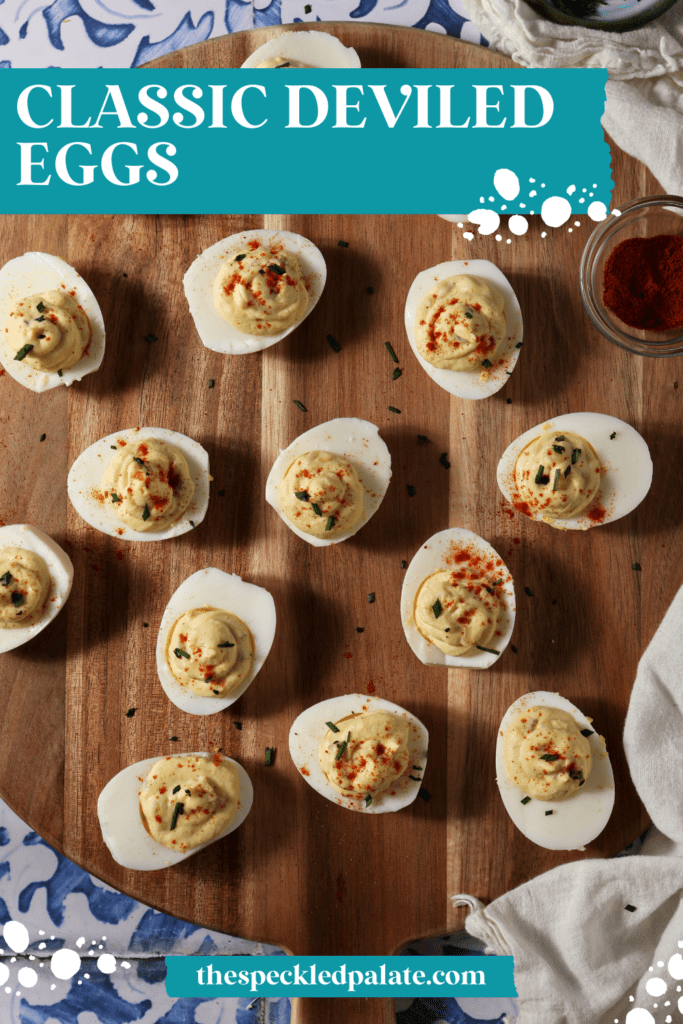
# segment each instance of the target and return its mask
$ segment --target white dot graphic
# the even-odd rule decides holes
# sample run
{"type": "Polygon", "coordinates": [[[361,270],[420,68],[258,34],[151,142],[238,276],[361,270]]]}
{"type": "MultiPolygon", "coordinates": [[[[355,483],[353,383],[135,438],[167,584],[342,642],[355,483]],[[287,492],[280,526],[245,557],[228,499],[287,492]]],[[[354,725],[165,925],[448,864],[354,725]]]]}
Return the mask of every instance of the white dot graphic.
{"type": "Polygon", "coordinates": [[[79,937],[76,941],[76,947],[81,948],[85,942],[85,937],[79,937]]]}
{"type": "Polygon", "coordinates": [[[463,237],[467,240],[473,240],[475,235],[471,232],[468,231],[463,233],[463,237]]]}
{"type": "Polygon", "coordinates": [[[494,210],[478,209],[469,213],[468,218],[470,222],[478,225],[480,235],[488,235],[494,233],[498,228],[500,224],[500,217],[494,210]]]}
{"type": "Polygon", "coordinates": [[[4,985],[7,981],[9,977],[10,972],[8,967],[4,963],[0,963],[0,985],[4,985]]]}
{"type": "Polygon", "coordinates": [[[29,936],[28,931],[24,925],[19,922],[9,921],[4,925],[3,932],[3,936],[6,943],[14,952],[21,953],[26,949],[29,943],[29,936]]]}
{"type": "Polygon", "coordinates": [[[105,974],[112,974],[116,969],[116,962],[115,957],[111,954],[105,953],[100,956],[97,961],[97,966],[100,971],[105,974]]]}
{"type": "Polygon", "coordinates": [[[654,997],[662,996],[667,990],[667,984],[663,979],[657,978],[653,978],[648,980],[645,987],[648,994],[654,997]]]}
{"type": "Polygon", "coordinates": [[[595,200],[594,202],[590,203],[587,209],[588,214],[591,219],[597,222],[605,219],[607,215],[607,209],[604,203],[595,200]]]}
{"type": "Polygon", "coordinates": [[[36,972],[32,968],[24,967],[19,970],[17,975],[18,981],[24,988],[30,988],[36,985],[38,978],[36,972]]]}
{"type": "Polygon", "coordinates": [[[675,980],[679,980],[683,979],[683,957],[677,953],[672,956],[669,960],[667,967],[669,975],[675,980]]]}
{"type": "Polygon", "coordinates": [[[496,234],[495,236],[495,240],[498,242],[500,242],[502,240],[502,236],[500,234],[496,234]]]}
{"type": "Polygon", "coordinates": [[[625,1024],[656,1024],[654,1017],[647,1010],[640,1008],[634,1008],[628,1012],[625,1020],[625,1024]]]}
{"type": "Polygon", "coordinates": [[[541,211],[542,220],[550,227],[558,227],[564,225],[571,215],[571,207],[569,202],[562,197],[552,196],[544,201],[541,211]]]}
{"type": "Polygon", "coordinates": [[[679,1011],[679,1012],[683,1013],[683,997],[680,997],[677,1003],[677,1007],[679,1011]]]}
{"type": "Polygon", "coordinates": [[[55,952],[51,959],[51,970],[54,975],[61,980],[67,980],[74,976],[80,967],[81,959],[79,955],[75,951],[65,948],[55,952]]]}
{"type": "Polygon", "coordinates": [[[520,192],[520,184],[517,175],[512,171],[508,169],[500,169],[495,172],[493,182],[496,190],[502,198],[508,201],[514,200],[520,192]]]}
{"type": "Polygon", "coordinates": [[[508,227],[513,234],[520,236],[526,233],[528,229],[528,222],[525,217],[518,215],[514,215],[509,218],[508,227]]]}
{"type": "Polygon", "coordinates": [[[576,191],[576,185],[572,185],[568,187],[566,191],[568,195],[573,195],[576,191]]]}

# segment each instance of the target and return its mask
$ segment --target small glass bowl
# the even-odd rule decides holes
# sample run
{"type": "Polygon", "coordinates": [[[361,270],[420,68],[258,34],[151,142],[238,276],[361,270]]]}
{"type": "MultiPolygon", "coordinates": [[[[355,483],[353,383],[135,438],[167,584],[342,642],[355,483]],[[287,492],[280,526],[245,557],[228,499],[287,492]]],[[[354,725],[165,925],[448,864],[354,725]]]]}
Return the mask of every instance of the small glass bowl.
{"type": "Polygon", "coordinates": [[[683,197],[666,195],[643,197],[622,206],[620,216],[610,215],[596,227],[585,246],[580,265],[579,278],[581,298],[588,316],[601,333],[615,344],[635,354],[656,357],[672,356],[683,353],[683,326],[670,331],[656,331],[640,330],[626,325],[603,304],[603,279],[605,263],[616,246],[624,240],[634,237],[651,237],[659,235],[683,235],[683,197]]]}

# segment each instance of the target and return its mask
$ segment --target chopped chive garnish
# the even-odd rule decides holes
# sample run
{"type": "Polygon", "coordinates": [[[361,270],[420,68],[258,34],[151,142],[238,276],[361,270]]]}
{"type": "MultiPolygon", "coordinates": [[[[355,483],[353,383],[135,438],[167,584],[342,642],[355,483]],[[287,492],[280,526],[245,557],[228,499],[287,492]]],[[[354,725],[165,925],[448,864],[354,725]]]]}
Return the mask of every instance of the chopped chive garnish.
{"type": "Polygon", "coordinates": [[[356,627],[356,632],[359,633],[359,634],[364,632],[364,628],[362,627],[356,627]]]}
{"type": "Polygon", "coordinates": [[[443,609],[438,597],[432,606],[432,610],[436,619],[441,615],[443,609]]]}
{"type": "Polygon", "coordinates": [[[243,727],[243,723],[239,721],[234,721],[233,723],[235,727],[238,731],[241,731],[243,727]]]}
{"type": "Polygon", "coordinates": [[[143,622],[142,625],[144,628],[148,628],[149,627],[149,623],[145,622],[143,622]]]}
{"type": "Polygon", "coordinates": [[[38,312],[43,313],[45,309],[45,306],[41,300],[37,305],[37,308],[36,306],[38,312]]]}
{"type": "Polygon", "coordinates": [[[544,754],[540,755],[540,759],[549,762],[553,762],[559,759],[560,755],[558,754],[544,754]]]}
{"type": "Polygon", "coordinates": [[[63,376],[63,371],[64,370],[60,369],[56,372],[58,372],[58,376],[61,377],[63,376]]]}
{"type": "Polygon", "coordinates": [[[268,265],[267,269],[272,272],[280,276],[285,273],[285,269],[276,264],[268,265]]]}
{"type": "Polygon", "coordinates": [[[627,905],[626,905],[624,909],[629,912],[635,912],[637,908],[634,906],[629,904],[627,905]]]}
{"type": "Polygon", "coordinates": [[[447,469],[451,468],[451,465],[447,458],[447,453],[445,452],[440,455],[439,461],[442,466],[447,469]]]}
{"type": "Polygon", "coordinates": [[[325,530],[326,532],[331,531],[335,524],[335,516],[329,516],[326,525],[325,530]]]}
{"type": "Polygon", "coordinates": [[[154,342],[157,340],[157,336],[153,334],[148,334],[145,339],[149,342],[154,342]]]}
{"type": "Polygon", "coordinates": [[[170,830],[174,830],[177,824],[177,820],[179,816],[184,810],[184,806],[182,803],[176,802],[174,806],[173,815],[170,830]]]}
{"type": "Polygon", "coordinates": [[[215,387],[215,383],[214,379],[209,379],[208,384],[208,388],[211,389],[215,387]]]}
{"type": "Polygon", "coordinates": [[[241,261],[246,258],[246,254],[241,254],[237,256],[236,256],[234,260],[234,261],[238,262],[241,261]]]}
{"type": "Polygon", "coordinates": [[[338,247],[346,248],[349,247],[349,243],[345,241],[338,241],[338,247]]]}
{"type": "Polygon", "coordinates": [[[557,469],[555,472],[553,486],[552,488],[553,492],[557,491],[561,474],[561,470],[557,469]]]}
{"type": "MultiPolygon", "coordinates": [[[[410,779],[413,781],[422,781],[421,777],[417,777],[410,775],[409,778],[410,779]]],[[[422,769],[417,769],[420,770],[422,769]]]]}
{"type": "Polygon", "coordinates": [[[385,342],[385,347],[394,363],[398,363],[399,361],[392,346],[390,342],[385,342]]]}
{"type": "Polygon", "coordinates": [[[488,653],[491,653],[499,656],[500,652],[493,649],[486,648],[479,645],[475,645],[478,649],[488,653]]]}
{"type": "Polygon", "coordinates": [[[347,739],[339,744],[339,748],[335,757],[335,762],[340,760],[350,740],[350,732],[347,733],[347,739]]]}
{"type": "Polygon", "coordinates": [[[265,747],[265,766],[272,766],[274,760],[275,748],[269,747],[265,747]]]}
{"type": "Polygon", "coordinates": [[[471,319],[473,318],[473,314],[470,312],[466,310],[464,313],[465,317],[469,319],[471,319]]]}
{"type": "Polygon", "coordinates": [[[490,368],[492,365],[491,361],[487,359],[484,359],[481,365],[485,368],[490,368]]]}
{"type": "Polygon", "coordinates": [[[111,493],[111,497],[112,503],[117,503],[121,501],[121,498],[116,494],[117,493],[112,491],[111,493]]]}
{"type": "Polygon", "coordinates": [[[110,448],[114,450],[118,450],[116,445],[111,445],[110,448]]]}
{"type": "Polygon", "coordinates": [[[531,801],[531,797],[527,795],[521,801],[521,803],[525,805],[529,802],[531,801]]]}
{"type": "Polygon", "coordinates": [[[581,454],[581,449],[576,448],[572,450],[572,452],[571,463],[575,465],[578,460],[578,456],[581,454]]]}
{"type": "Polygon", "coordinates": [[[431,799],[431,795],[426,789],[422,788],[418,791],[418,795],[426,802],[429,802],[431,799]]]}
{"type": "Polygon", "coordinates": [[[143,510],[142,517],[143,521],[146,521],[150,516],[150,511],[146,502],[143,510]]]}
{"type": "Polygon", "coordinates": [[[368,594],[368,603],[370,604],[375,602],[375,592],[373,592],[368,594]]]}
{"type": "Polygon", "coordinates": [[[374,293],[374,289],[372,286],[368,286],[366,289],[367,294],[371,295],[374,293]]]}
{"type": "Polygon", "coordinates": [[[235,646],[235,644],[227,641],[225,642],[217,645],[218,648],[231,648],[235,646]]]}
{"type": "Polygon", "coordinates": [[[172,791],[173,796],[174,795],[178,792],[180,791],[181,787],[180,785],[176,785],[172,791]]]}
{"type": "Polygon", "coordinates": [[[26,344],[18,351],[14,358],[15,361],[19,361],[23,360],[28,353],[35,347],[31,344],[26,344]]]}
{"type": "Polygon", "coordinates": [[[564,472],[564,476],[566,479],[571,471],[571,464],[569,464],[566,468],[564,472]]]}
{"type": "Polygon", "coordinates": [[[179,659],[183,657],[190,660],[190,654],[180,648],[175,648],[174,651],[175,656],[179,659]]]}
{"type": "Polygon", "coordinates": [[[44,432],[40,437],[40,442],[42,442],[46,439],[46,435],[44,432]]]}
{"type": "Polygon", "coordinates": [[[43,322],[45,321],[45,317],[43,316],[41,316],[36,318],[36,322],[43,322]]]}
{"type": "Polygon", "coordinates": [[[407,562],[405,560],[401,560],[400,564],[400,568],[404,570],[407,566],[407,562]]]}
{"type": "Polygon", "coordinates": [[[179,736],[172,736],[171,738],[170,736],[170,741],[175,742],[177,742],[179,738],[177,737],[179,736]]]}
{"type": "Polygon", "coordinates": [[[338,352],[341,350],[341,346],[334,337],[330,334],[327,335],[327,340],[334,352],[338,352]]]}
{"type": "Polygon", "coordinates": [[[311,503],[312,510],[313,510],[316,516],[321,517],[322,517],[322,510],[321,510],[319,505],[315,503],[311,503]]]}
{"type": "Polygon", "coordinates": [[[536,484],[540,484],[542,480],[544,472],[544,465],[539,465],[534,481],[536,484]]]}
{"type": "Polygon", "coordinates": [[[298,500],[303,501],[309,501],[309,496],[307,491],[298,491],[300,492],[295,492],[295,496],[298,500]]]}
{"type": "Polygon", "coordinates": [[[409,484],[407,484],[407,491],[409,496],[411,497],[415,495],[416,493],[416,489],[413,485],[409,484]]]}
{"type": "Polygon", "coordinates": [[[642,569],[641,565],[637,562],[636,562],[632,564],[631,569],[634,571],[642,571],[642,569]]]}
{"type": "Polygon", "coordinates": [[[307,412],[308,411],[304,404],[298,400],[294,400],[294,404],[303,412],[307,412]]]}
{"type": "Polygon", "coordinates": [[[289,67],[292,65],[288,62],[286,62],[279,65],[278,64],[276,69],[287,67],[289,67]]]}
{"type": "Polygon", "coordinates": [[[511,398],[507,398],[506,400],[506,404],[512,404],[512,400],[511,398]]]}
{"type": "Polygon", "coordinates": [[[527,585],[524,589],[527,596],[531,597],[535,596],[531,590],[527,585]]]}
{"type": "Polygon", "coordinates": [[[195,525],[194,521],[191,520],[189,521],[192,528],[195,528],[195,525]]]}
{"type": "Polygon", "coordinates": [[[558,454],[562,454],[565,452],[565,448],[562,446],[554,444],[553,446],[553,450],[558,454]]]}
{"type": "Polygon", "coordinates": [[[126,717],[131,718],[134,716],[137,709],[134,707],[129,709],[128,709],[126,713],[126,717]]]}
{"type": "Polygon", "coordinates": [[[396,367],[393,372],[392,377],[392,381],[396,380],[402,376],[402,371],[400,368],[396,367]]]}
{"type": "Polygon", "coordinates": [[[3,586],[7,587],[10,583],[13,578],[11,573],[8,571],[0,577],[0,582],[3,586]]]}
{"type": "Polygon", "coordinates": [[[571,779],[577,781],[583,780],[583,770],[576,770],[571,767],[568,771],[568,774],[571,779]]]}
{"type": "Polygon", "coordinates": [[[13,592],[11,598],[13,605],[17,608],[22,606],[24,602],[24,597],[21,593],[13,592]]]}
{"type": "Polygon", "coordinates": [[[367,807],[371,805],[372,803],[372,796],[368,793],[365,798],[365,806],[367,807]]]}
{"type": "Polygon", "coordinates": [[[392,412],[398,414],[400,414],[401,410],[395,407],[389,405],[388,409],[392,412]]]}
{"type": "Polygon", "coordinates": [[[548,810],[545,812],[545,816],[548,816],[553,814],[553,810],[551,809],[552,810],[548,810]]]}
{"type": "Polygon", "coordinates": [[[614,439],[616,436],[616,432],[614,432],[610,435],[610,439],[614,439]]]}
{"type": "Polygon", "coordinates": [[[334,733],[338,733],[340,731],[339,729],[334,723],[330,722],[326,722],[326,724],[330,730],[334,733]]]}
{"type": "Polygon", "coordinates": [[[224,496],[226,492],[225,489],[221,489],[220,491],[219,489],[218,495],[222,497],[223,496],[224,496]]]}
{"type": "Polygon", "coordinates": [[[523,345],[523,343],[521,342],[519,343],[517,343],[515,347],[517,348],[515,349],[520,349],[523,345]]]}
{"type": "Polygon", "coordinates": [[[419,444],[422,445],[426,444],[429,440],[427,436],[423,435],[417,435],[419,444]]]}
{"type": "Polygon", "coordinates": [[[584,729],[582,730],[581,731],[581,735],[587,738],[588,737],[594,734],[594,731],[593,731],[589,729],[584,729]]]}
{"type": "Polygon", "coordinates": [[[555,438],[555,441],[560,442],[566,440],[565,435],[560,435],[555,438]]]}
{"type": "Polygon", "coordinates": [[[507,375],[511,375],[512,371],[505,371],[507,375]]]}
{"type": "Polygon", "coordinates": [[[517,654],[518,652],[518,650],[516,646],[515,645],[511,645],[511,650],[512,648],[513,653],[517,654]]]}
{"type": "Polygon", "coordinates": [[[144,460],[139,457],[134,457],[134,461],[139,464],[142,468],[146,468],[145,465],[144,460]]]}

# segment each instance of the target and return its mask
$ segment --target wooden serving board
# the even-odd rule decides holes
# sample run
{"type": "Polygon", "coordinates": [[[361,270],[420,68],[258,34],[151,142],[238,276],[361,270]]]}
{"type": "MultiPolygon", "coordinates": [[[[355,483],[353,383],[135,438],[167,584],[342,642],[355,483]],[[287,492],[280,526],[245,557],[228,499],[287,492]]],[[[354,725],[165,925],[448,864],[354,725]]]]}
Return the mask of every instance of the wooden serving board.
{"type": "MultiPolygon", "coordinates": [[[[1,262],[30,249],[58,254],[76,267],[98,296],[108,332],[103,368],[74,386],[36,396],[5,375],[0,378],[0,520],[38,524],[68,549],[76,565],[73,590],[65,611],[33,642],[1,658],[0,679],[4,721],[0,758],[0,794],[33,828],[89,872],[150,905],[205,926],[280,945],[297,954],[389,954],[416,937],[447,932],[462,921],[447,896],[465,891],[487,902],[550,867],[584,856],[612,856],[648,823],[629,778],[620,738],[636,664],[679,585],[683,543],[680,474],[671,453],[679,433],[681,360],[638,359],[616,348],[594,330],[582,310],[578,285],[579,256],[594,225],[584,216],[579,227],[543,231],[538,219],[509,245],[490,236],[464,241],[460,230],[436,216],[2,217],[1,262]],[[546,852],[516,832],[499,799],[494,779],[494,742],[501,715],[516,697],[534,688],[557,689],[592,717],[607,740],[616,777],[616,804],[609,826],[584,854],[546,852]],[[632,423],[648,441],[656,468],[652,490],[639,509],[619,522],[581,534],[556,532],[510,511],[496,487],[495,466],[506,445],[528,427],[569,410],[609,412],[632,423]],[[171,870],[138,874],[117,867],[101,839],[96,812],[98,792],[121,767],[146,757],[216,747],[243,763],[255,784],[254,810],[236,834],[171,870]],[[312,239],[328,260],[327,288],[315,312],[288,339],[259,355],[223,358],[200,345],[182,290],[182,276],[197,253],[232,232],[263,227],[289,228],[312,239]],[[182,713],[167,700],[157,680],[154,653],[158,624],[169,597],[185,576],[212,564],[271,590],[279,614],[275,643],[261,675],[237,704],[221,714],[199,718],[182,713]],[[83,449],[107,433],[135,425],[174,428],[196,439],[209,451],[214,480],[208,515],[197,531],[157,545],[123,543],[87,528],[66,499],[66,470],[83,449]],[[410,708],[427,725],[431,740],[425,787],[432,797],[394,815],[367,816],[340,809],[313,791],[295,771],[286,746],[290,725],[305,706],[342,692],[372,692],[410,708]],[[431,534],[449,525],[470,528],[495,546],[513,573],[518,597],[514,644],[488,672],[427,669],[409,652],[399,617],[401,566],[431,534]],[[444,259],[490,258],[509,276],[523,309],[525,334],[519,365],[504,390],[484,402],[458,401],[431,382],[409,349],[403,326],[403,303],[415,273],[444,259]],[[326,550],[298,541],[263,500],[265,479],[278,450],[313,424],[338,416],[359,416],[376,422],[392,453],[394,477],[381,510],[354,539],[326,550]],[[394,383],[386,341],[395,348],[403,375],[394,383]],[[266,745],[277,748],[273,768],[263,764],[266,745]],[[342,344],[336,354],[325,340],[330,333],[342,344]],[[448,452],[450,471],[438,462],[448,452]]],[[[510,62],[488,50],[407,29],[343,23],[334,31],[370,65],[503,67],[510,62]]],[[[234,66],[276,29],[224,37],[172,55],[156,66],[234,66]]],[[[616,203],[661,190],[646,168],[612,147],[616,203]]],[[[345,1017],[360,1023],[392,1019],[390,1002],[346,1000],[345,1017]]],[[[327,1020],[316,1001],[300,1000],[300,1019],[327,1020]]]]}

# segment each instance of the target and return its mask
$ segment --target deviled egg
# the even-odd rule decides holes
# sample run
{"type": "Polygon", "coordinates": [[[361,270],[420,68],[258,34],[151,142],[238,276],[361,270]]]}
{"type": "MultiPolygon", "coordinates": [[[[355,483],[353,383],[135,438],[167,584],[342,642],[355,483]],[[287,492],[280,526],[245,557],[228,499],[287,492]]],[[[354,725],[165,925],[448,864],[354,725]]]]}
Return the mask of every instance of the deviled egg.
{"type": "Polygon", "coordinates": [[[244,693],[264,664],[273,643],[276,625],[275,605],[271,594],[263,588],[244,581],[240,577],[215,568],[207,568],[194,573],[177,588],[165,609],[159,629],[156,652],[157,670],[162,687],[171,701],[182,710],[195,715],[213,714],[232,704],[244,693]]]}
{"type": "Polygon", "coordinates": [[[379,436],[378,427],[367,421],[354,418],[340,418],[320,424],[297,437],[276,459],[266,481],[266,499],[292,531],[312,545],[321,546],[346,540],[358,531],[377,510],[388,488],[391,477],[391,456],[385,443],[379,436]]]}
{"type": "Polygon", "coordinates": [[[614,804],[614,778],[603,738],[596,733],[589,719],[576,707],[557,693],[537,691],[519,697],[504,715],[498,733],[496,749],[496,775],[501,798],[516,827],[532,842],[550,850],[582,850],[601,833],[607,824],[614,804]]]}
{"type": "Polygon", "coordinates": [[[106,436],[89,447],[75,460],[68,474],[67,487],[69,498],[81,517],[93,527],[111,536],[134,541],[154,541],[178,536],[194,528],[203,520],[208,507],[210,475],[208,454],[197,442],[175,431],[152,427],[126,429],[106,436]]]}
{"type": "Polygon", "coordinates": [[[261,229],[241,232],[215,243],[196,258],[184,276],[184,290],[197,331],[205,347],[224,354],[246,354],[267,348],[286,337],[311,313],[321,296],[326,280],[326,264],[321,252],[310,240],[291,232],[261,229]]]}
{"type": "Polygon", "coordinates": [[[124,867],[139,871],[156,870],[177,864],[237,829],[247,817],[253,803],[253,789],[247,771],[235,761],[218,753],[199,752],[148,758],[126,767],[108,782],[100,794],[97,807],[103,838],[115,861],[124,867]]]}
{"type": "Polygon", "coordinates": [[[504,562],[492,546],[473,532],[455,527],[437,533],[418,549],[405,572],[400,603],[401,619],[408,644],[422,663],[428,665],[481,669],[487,669],[496,662],[510,641],[515,621],[515,595],[512,577],[504,562]]]}
{"type": "Polygon", "coordinates": [[[516,365],[522,342],[522,315],[516,295],[509,281],[497,266],[485,260],[459,260],[443,262],[419,273],[410,287],[405,308],[405,325],[410,344],[421,366],[438,385],[457,397],[474,400],[489,397],[503,386],[516,365]]]}
{"type": "Polygon", "coordinates": [[[635,428],[616,418],[602,413],[582,412],[557,416],[525,432],[506,449],[498,464],[497,477],[501,492],[517,511],[528,517],[561,529],[583,530],[617,520],[632,511],[647,495],[652,481],[653,467],[647,444],[635,428]]]}
{"type": "Polygon", "coordinates": [[[42,392],[62,384],[67,385],[98,369],[103,360],[105,348],[105,329],[100,307],[92,291],[76,270],[59,257],[39,252],[29,252],[6,263],[0,270],[0,361],[9,375],[31,391],[42,392]]]}
{"type": "Polygon", "coordinates": [[[355,49],[343,45],[337,37],[326,32],[309,30],[280,32],[252,53],[241,66],[242,68],[259,69],[284,68],[288,67],[301,68],[361,68],[361,62],[355,49]]]}
{"type": "Polygon", "coordinates": [[[327,799],[350,810],[374,814],[400,810],[414,801],[421,786],[427,759],[429,734],[426,728],[414,715],[397,705],[378,697],[347,694],[320,702],[301,713],[292,725],[289,736],[289,749],[294,764],[308,784],[327,799]]]}
{"type": "Polygon", "coordinates": [[[45,628],[57,615],[69,596],[73,579],[73,566],[69,557],[54,540],[37,527],[25,523],[0,527],[0,654],[21,646],[45,628]]]}

